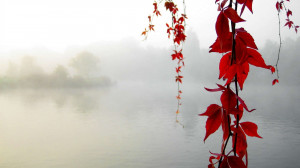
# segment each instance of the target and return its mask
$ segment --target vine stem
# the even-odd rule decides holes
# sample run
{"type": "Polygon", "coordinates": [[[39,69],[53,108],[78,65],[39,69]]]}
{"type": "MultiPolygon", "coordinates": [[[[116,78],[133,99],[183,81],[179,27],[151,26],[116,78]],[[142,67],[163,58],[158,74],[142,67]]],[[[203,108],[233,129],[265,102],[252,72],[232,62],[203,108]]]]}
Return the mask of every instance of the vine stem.
{"type": "MultiPolygon", "coordinates": [[[[232,37],[232,49],[231,64],[236,63],[236,59],[235,46],[236,42],[235,41],[235,23],[231,21],[232,37]]],[[[228,115],[228,119],[229,135],[225,143],[224,147],[222,151],[222,155],[219,161],[218,167],[220,167],[222,160],[223,155],[225,154],[225,150],[227,146],[228,141],[231,135],[232,135],[230,127],[230,123],[229,114],[226,115],[228,115]]],[[[237,75],[235,75],[234,84],[235,82],[235,93],[238,97],[238,90],[237,79],[237,75]]],[[[234,155],[235,157],[236,155],[236,147],[237,137],[237,133],[236,131],[234,145],[233,149],[234,155]]],[[[239,115],[237,115],[237,120],[236,129],[238,129],[239,121],[239,115]]],[[[237,11],[238,4],[239,3],[235,2],[235,11],[237,11]]],[[[229,5],[229,7],[232,7],[232,0],[230,0],[229,5]]],[[[237,98],[237,109],[239,105],[239,100],[237,98]]],[[[229,89],[229,84],[228,87],[229,89]]]]}
{"type": "Polygon", "coordinates": [[[280,57],[281,47],[282,43],[281,32],[281,26],[280,17],[280,13],[278,10],[278,19],[279,25],[278,23],[279,27],[279,45],[278,54],[277,61],[275,67],[276,67],[277,79],[279,79],[279,74],[278,65],[280,57]]]}
{"type": "Polygon", "coordinates": [[[230,138],[231,135],[232,137],[232,135],[230,127],[230,117],[228,113],[227,115],[227,119],[229,127],[229,134],[225,142],[224,146],[222,150],[222,154],[219,161],[218,168],[220,168],[221,163],[224,155],[225,155],[225,150],[227,146],[228,142],[230,138]]]}

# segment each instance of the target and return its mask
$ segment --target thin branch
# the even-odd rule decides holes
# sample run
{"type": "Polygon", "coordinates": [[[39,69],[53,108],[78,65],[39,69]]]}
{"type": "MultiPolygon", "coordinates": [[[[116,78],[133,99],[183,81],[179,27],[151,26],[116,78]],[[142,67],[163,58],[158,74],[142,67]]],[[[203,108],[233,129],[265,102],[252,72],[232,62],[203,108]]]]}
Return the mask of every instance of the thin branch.
{"type": "Polygon", "coordinates": [[[278,19],[279,25],[278,23],[279,27],[279,45],[278,54],[277,61],[275,67],[276,67],[277,79],[279,79],[279,74],[278,65],[280,57],[281,47],[282,43],[281,32],[281,24],[280,17],[280,13],[278,10],[278,19]]]}

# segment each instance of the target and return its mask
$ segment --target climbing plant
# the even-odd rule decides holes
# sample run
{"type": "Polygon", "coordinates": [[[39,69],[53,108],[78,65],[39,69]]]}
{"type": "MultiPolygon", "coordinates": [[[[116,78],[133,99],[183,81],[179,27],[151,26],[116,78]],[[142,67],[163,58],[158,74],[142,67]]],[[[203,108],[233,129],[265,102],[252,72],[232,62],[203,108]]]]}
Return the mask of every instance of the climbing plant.
{"type": "MultiPolygon", "coordinates": [[[[259,51],[251,34],[244,28],[239,26],[239,22],[247,22],[243,16],[244,11],[248,10],[253,13],[252,5],[254,0],[214,0],[217,6],[218,14],[215,25],[215,29],[217,36],[216,40],[210,47],[210,52],[220,53],[221,57],[219,64],[219,79],[223,79],[226,83],[222,84],[217,84],[215,89],[204,88],[210,92],[220,92],[220,104],[212,104],[207,107],[206,111],[198,116],[207,116],[205,128],[206,128],[205,141],[221,127],[222,133],[221,149],[217,152],[210,152],[209,163],[208,168],[218,167],[223,168],[243,168],[248,167],[247,137],[253,137],[262,138],[258,133],[258,125],[251,121],[244,121],[243,115],[244,111],[251,112],[256,109],[249,109],[239,94],[243,89],[243,85],[250,71],[250,65],[269,70],[273,73],[277,71],[277,78],[273,80],[272,85],[279,82],[278,65],[281,45],[280,24],[280,19],[279,14],[284,9],[286,13],[286,21],[285,26],[292,28],[297,32],[298,27],[291,19],[292,11],[286,7],[285,3],[291,0],[285,0],[277,1],[276,8],[278,12],[280,45],[278,55],[278,59],[275,67],[271,65],[267,65],[259,51]],[[228,145],[231,140],[231,147],[228,145]]],[[[167,33],[168,37],[172,39],[174,50],[171,59],[177,61],[176,73],[175,80],[178,85],[178,93],[177,98],[178,102],[176,114],[179,113],[180,102],[182,91],[179,89],[184,77],[180,74],[181,70],[184,65],[184,57],[182,53],[183,47],[183,43],[186,39],[185,30],[185,24],[187,17],[185,13],[185,4],[184,0],[182,1],[183,11],[179,12],[177,4],[171,0],[163,0],[153,3],[154,9],[153,14],[148,16],[149,22],[149,26],[141,33],[147,38],[149,31],[154,31],[153,18],[160,15],[159,6],[163,3],[166,10],[171,14],[172,18],[171,23],[166,23],[167,33]]]]}

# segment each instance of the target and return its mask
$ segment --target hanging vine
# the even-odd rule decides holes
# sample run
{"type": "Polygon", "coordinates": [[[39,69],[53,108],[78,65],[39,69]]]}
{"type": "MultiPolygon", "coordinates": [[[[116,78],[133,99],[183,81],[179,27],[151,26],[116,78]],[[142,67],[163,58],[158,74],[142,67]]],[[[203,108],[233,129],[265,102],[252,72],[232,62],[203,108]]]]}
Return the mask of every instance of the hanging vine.
{"type": "Polygon", "coordinates": [[[149,24],[149,25],[141,34],[147,38],[148,34],[150,31],[154,31],[154,26],[152,23],[154,15],[155,16],[161,16],[161,12],[158,10],[158,6],[163,2],[165,2],[164,5],[166,11],[170,12],[172,20],[171,23],[166,23],[167,30],[167,34],[169,39],[172,38],[172,40],[174,47],[173,53],[170,58],[174,61],[177,61],[177,65],[175,68],[176,75],[175,77],[175,81],[177,84],[177,97],[176,95],[177,103],[176,118],[176,122],[184,126],[178,121],[177,117],[180,112],[181,100],[182,91],[180,88],[180,84],[182,84],[183,79],[183,75],[181,75],[182,69],[182,68],[185,64],[184,63],[183,48],[183,44],[186,38],[185,32],[186,22],[187,17],[185,11],[186,13],[185,1],[183,0],[183,12],[180,13],[178,8],[176,4],[171,0],[167,0],[163,1],[159,1],[159,3],[158,4],[155,0],[153,4],[154,8],[153,14],[148,16],[149,24]]]}
{"type": "MultiPolygon", "coordinates": [[[[259,51],[251,34],[247,32],[245,28],[237,26],[241,22],[247,22],[242,17],[244,10],[248,10],[253,14],[252,5],[254,0],[215,0],[218,7],[218,15],[215,26],[217,37],[215,41],[210,47],[210,52],[220,53],[222,56],[219,63],[219,78],[224,80],[226,84],[217,84],[217,88],[213,89],[205,88],[208,92],[220,92],[220,105],[216,104],[209,105],[204,113],[198,115],[201,116],[207,116],[206,125],[205,124],[206,132],[204,141],[221,127],[222,129],[222,139],[220,151],[216,153],[210,152],[209,163],[208,168],[240,168],[244,168],[248,167],[247,137],[253,137],[262,138],[258,133],[258,127],[254,122],[244,121],[243,115],[244,111],[251,112],[256,109],[249,109],[239,94],[244,88],[242,88],[250,70],[250,65],[266,69],[271,71],[271,73],[277,72],[277,79],[273,79],[272,85],[279,82],[278,68],[278,64],[281,45],[281,36],[279,32],[280,41],[280,45],[277,62],[275,66],[267,65],[259,51]],[[228,147],[228,143],[231,140],[232,147],[228,147]]],[[[172,60],[177,61],[176,73],[175,80],[178,85],[176,120],[181,103],[181,94],[180,85],[182,81],[181,69],[184,65],[184,58],[182,53],[183,47],[182,45],[186,38],[185,31],[185,21],[187,18],[185,12],[185,2],[183,0],[184,12],[179,14],[177,5],[171,0],[161,0],[159,4],[165,1],[164,5],[167,11],[171,12],[172,20],[171,24],[166,23],[168,37],[173,39],[174,48],[174,52],[171,56],[172,60]]],[[[299,27],[295,25],[290,19],[292,12],[286,8],[284,3],[290,0],[283,0],[276,2],[276,8],[278,11],[278,18],[280,10],[285,9],[287,17],[285,27],[294,28],[296,32],[299,27]]],[[[154,26],[152,23],[153,17],[162,15],[158,9],[158,4],[155,0],[154,4],[154,10],[152,16],[148,16],[149,20],[149,25],[142,34],[146,37],[150,31],[154,31],[154,26]]],[[[280,27],[280,19],[279,21],[279,29],[280,27]]]]}

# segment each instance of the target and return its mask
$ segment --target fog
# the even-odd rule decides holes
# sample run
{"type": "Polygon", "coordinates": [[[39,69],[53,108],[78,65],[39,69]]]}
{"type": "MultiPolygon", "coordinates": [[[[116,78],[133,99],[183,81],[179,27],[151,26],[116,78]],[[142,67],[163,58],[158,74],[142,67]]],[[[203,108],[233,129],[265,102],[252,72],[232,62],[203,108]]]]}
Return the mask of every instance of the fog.
{"type": "MultiPolygon", "coordinates": [[[[0,166],[11,167],[37,168],[42,167],[129,167],[137,168],[144,167],[197,167],[208,164],[209,151],[218,152],[221,139],[218,132],[204,145],[202,141],[205,134],[205,117],[199,117],[198,114],[204,112],[210,103],[220,103],[219,97],[221,93],[212,93],[205,91],[204,87],[215,88],[217,83],[225,83],[218,79],[218,65],[221,55],[209,53],[207,49],[200,49],[199,40],[194,32],[188,32],[188,38],[184,46],[185,66],[182,70],[183,82],[181,86],[182,93],[182,104],[178,118],[182,125],[177,124],[175,120],[177,84],[175,82],[175,68],[177,63],[171,60],[172,46],[168,48],[142,45],[143,42],[128,38],[118,42],[101,42],[83,46],[73,46],[61,53],[56,52],[43,48],[28,50],[12,51],[8,53],[1,53],[0,100],[2,107],[0,121],[1,119],[0,154],[4,157],[0,161],[0,166]]],[[[300,40],[284,39],[279,64],[280,83],[272,86],[272,80],[277,76],[268,70],[252,67],[244,86],[244,90],[238,93],[244,100],[249,108],[258,109],[249,114],[245,113],[243,119],[256,122],[259,128],[259,133],[264,139],[249,138],[249,165],[256,167],[283,167],[287,165],[298,165],[299,137],[299,82],[298,75],[300,68],[296,65],[300,60],[297,50],[300,46],[300,40]]],[[[278,42],[268,41],[260,50],[267,64],[275,65],[277,58],[278,42]]]]}
{"type": "MultiPolygon", "coordinates": [[[[26,87],[93,87],[108,86],[122,82],[132,83],[155,84],[162,84],[175,85],[175,72],[176,62],[171,60],[172,46],[168,48],[148,46],[142,46],[140,41],[128,38],[118,42],[100,42],[85,46],[70,47],[63,53],[58,53],[43,49],[36,49],[20,51],[14,51],[6,53],[1,53],[1,77],[0,84],[1,88],[26,87]]],[[[190,31],[184,47],[185,66],[182,73],[183,77],[183,86],[186,84],[212,85],[222,82],[218,80],[218,65],[221,55],[213,53],[209,53],[207,49],[200,49],[199,40],[194,32],[190,31]]],[[[300,45],[300,37],[297,40],[285,39],[282,45],[279,64],[280,83],[278,87],[294,85],[298,85],[300,81],[296,77],[300,70],[296,64],[299,62],[299,54],[297,50],[300,45]]],[[[259,68],[250,66],[250,72],[248,78],[245,83],[246,89],[248,85],[271,85],[272,80],[276,78],[275,74],[272,75],[269,70],[259,68]]],[[[272,65],[276,64],[278,49],[278,42],[267,41],[263,47],[259,49],[267,64],[272,65]]]]}

